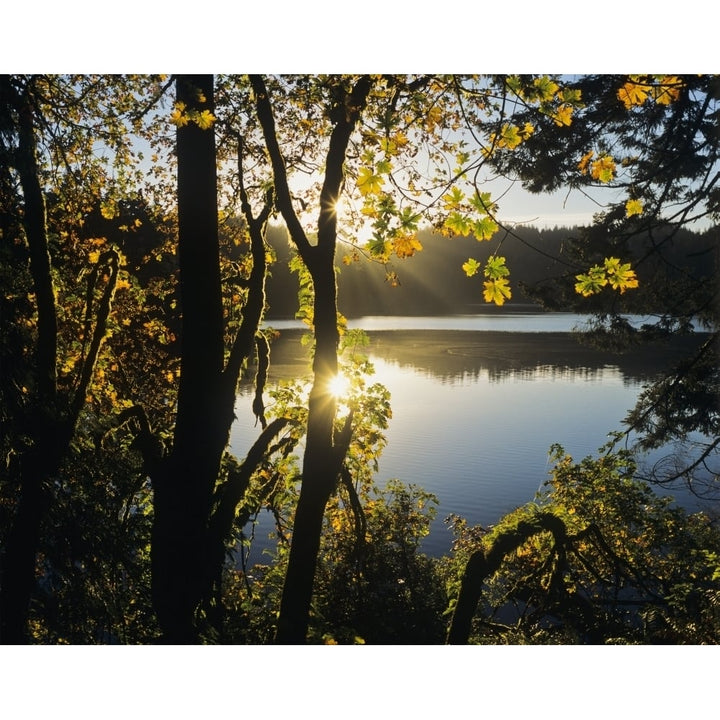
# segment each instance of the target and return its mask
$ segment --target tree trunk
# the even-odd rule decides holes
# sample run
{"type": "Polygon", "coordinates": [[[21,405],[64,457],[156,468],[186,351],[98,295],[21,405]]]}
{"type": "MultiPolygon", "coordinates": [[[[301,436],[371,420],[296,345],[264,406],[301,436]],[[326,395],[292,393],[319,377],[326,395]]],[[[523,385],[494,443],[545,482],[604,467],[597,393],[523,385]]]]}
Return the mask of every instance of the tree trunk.
{"type": "Polygon", "coordinates": [[[300,495],[295,515],[291,547],[281,603],[276,642],[284,644],[304,643],[307,633],[311,600],[325,508],[336,484],[345,451],[334,447],[333,430],[337,402],[329,389],[329,382],[337,372],[338,365],[337,348],[338,344],[336,288],[332,254],[321,266],[311,266],[315,291],[314,311],[316,344],[313,365],[314,380],[309,400],[308,426],[300,495]]]}
{"type": "Polygon", "coordinates": [[[262,128],[273,171],[277,205],[288,227],[290,235],[312,277],[315,295],[314,303],[315,354],[313,364],[314,381],[309,400],[308,426],[300,495],[296,511],[287,572],[283,589],[276,639],[278,643],[303,643],[307,633],[314,578],[322,531],[322,522],[326,504],[335,487],[349,441],[350,427],[349,422],[341,442],[336,443],[333,436],[336,402],[328,386],[338,367],[337,293],[334,264],[337,234],[337,219],[335,208],[343,182],[343,166],[350,137],[365,106],[372,84],[370,76],[360,77],[351,92],[344,95],[342,110],[336,113],[336,120],[330,139],[320,200],[317,246],[311,246],[294,210],[283,157],[277,138],[271,102],[263,78],[251,75],[250,81],[255,93],[257,115],[262,128]]]}
{"type": "Polygon", "coordinates": [[[483,584],[488,577],[498,570],[506,555],[515,550],[533,536],[545,532],[550,532],[553,536],[556,548],[563,549],[567,539],[567,530],[562,520],[550,512],[540,512],[531,519],[520,521],[515,527],[510,527],[497,536],[492,546],[485,552],[481,549],[474,552],[468,561],[462,578],[460,592],[447,637],[447,644],[467,644],[471,632],[472,621],[482,593],[483,584]]]}
{"type": "MultiPolygon", "coordinates": [[[[173,448],[161,472],[154,479],[154,520],[152,538],[152,587],[153,601],[165,641],[171,643],[191,643],[197,640],[194,617],[202,594],[206,535],[211,499],[232,418],[227,418],[220,403],[223,362],[223,324],[217,217],[216,151],[213,128],[203,129],[191,120],[177,130],[178,245],[182,312],[182,358],[173,448]]],[[[213,76],[180,76],[177,80],[177,100],[191,117],[194,112],[213,111],[213,76]]]]}
{"type": "Polygon", "coordinates": [[[30,601],[35,584],[35,565],[41,525],[47,503],[44,486],[50,474],[54,473],[70,441],[64,424],[57,415],[56,368],[57,328],[55,300],[47,235],[45,201],[40,183],[32,109],[29,99],[17,97],[18,131],[17,163],[24,202],[23,222],[30,253],[30,268],[38,311],[38,336],[36,357],[37,395],[35,399],[35,416],[30,423],[33,428],[33,445],[22,459],[18,509],[3,552],[0,594],[0,643],[17,644],[27,642],[27,625],[30,601]]]}

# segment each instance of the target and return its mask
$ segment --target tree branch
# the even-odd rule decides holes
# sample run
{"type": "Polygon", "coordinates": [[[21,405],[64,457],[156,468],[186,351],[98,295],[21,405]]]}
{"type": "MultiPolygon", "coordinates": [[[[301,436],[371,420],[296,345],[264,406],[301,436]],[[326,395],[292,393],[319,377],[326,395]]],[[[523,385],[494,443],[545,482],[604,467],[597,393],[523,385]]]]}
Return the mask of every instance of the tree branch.
{"type": "Polygon", "coordinates": [[[242,139],[240,139],[238,150],[238,167],[240,187],[241,208],[248,224],[251,245],[252,267],[247,283],[248,291],[247,301],[243,309],[243,319],[232,346],[224,373],[224,380],[234,395],[243,362],[249,357],[252,350],[253,342],[258,330],[265,305],[265,283],[267,267],[265,245],[266,224],[274,203],[274,195],[271,188],[266,194],[265,203],[259,215],[256,219],[250,206],[244,183],[242,161],[242,139]]]}
{"type": "Polygon", "coordinates": [[[552,513],[542,512],[530,520],[522,521],[498,535],[487,554],[481,549],[473,553],[467,564],[463,575],[460,592],[447,637],[447,644],[466,644],[470,634],[472,620],[480,597],[484,580],[499,568],[505,556],[519,547],[532,536],[547,531],[551,532],[557,546],[566,543],[567,533],[563,521],[552,513]]]}
{"type": "Polygon", "coordinates": [[[263,133],[273,172],[276,197],[276,204],[286,223],[291,237],[307,265],[312,254],[312,248],[294,209],[288,183],[287,171],[277,137],[273,113],[267,88],[262,77],[258,75],[250,75],[249,79],[255,95],[256,111],[263,133]]]}
{"type": "Polygon", "coordinates": [[[230,537],[237,509],[245,494],[253,474],[268,455],[272,440],[289,424],[296,422],[288,418],[277,418],[264,429],[249,451],[243,463],[230,472],[228,480],[219,490],[219,500],[209,522],[207,537],[207,546],[209,569],[207,581],[211,584],[220,576],[224,554],[225,541],[230,537]]]}
{"type": "Polygon", "coordinates": [[[57,328],[56,303],[51,271],[51,263],[48,246],[45,198],[40,184],[32,106],[29,87],[19,98],[9,82],[7,86],[12,93],[18,114],[18,139],[17,164],[25,205],[23,220],[30,253],[30,271],[33,281],[38,313],[37,371],[38,375],[38,388],[41,398],[54,400],[57,390],[57,328]]]}
{"type": "Polygon", "coordinates": [[[74,426],[84,403],[102,343],[105,338],[119,269],[119,256],[115,250],[110,250],[102,255],[92,272],[88,282],[88,289],[86,307],[85,332],[89,334],[93,292],[98,278],[100,269],[107,268],[109,275],[98,309],[90,346],[81,368],[78,383],[70,409],[69,423],[74,426]]]}

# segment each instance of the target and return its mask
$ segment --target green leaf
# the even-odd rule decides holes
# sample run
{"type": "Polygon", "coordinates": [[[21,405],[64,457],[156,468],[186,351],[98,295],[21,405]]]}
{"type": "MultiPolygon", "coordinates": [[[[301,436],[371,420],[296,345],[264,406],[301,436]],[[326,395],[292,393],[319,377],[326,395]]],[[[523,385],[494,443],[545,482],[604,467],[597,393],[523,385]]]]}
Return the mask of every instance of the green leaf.
{"type": "Polygon", "coordinates": [[[480,241],[488,240],[498,231],[498,225],[491,217],[485,217],[472,223],[472,229],[477,240],[480,241]]]}
{"type": "Polygon", "coordinates": [[[462,236],[468,236],[472,229],[472,224],[468,218],[458,212],[452,212],[446,219],[444,225],[450,231],[462,236]]]}
{"type": "Polygon", "coordinates": [[[377,175],[389,174],[392,169],[392,163],[388,160],[380,160],[376,165],[375,171],[377,175]]]}
{"type": "Polygon", "coordinates": [[[584,297],[588,297],[601,291],[608,281],[605,272],[605,268],[601,266],[593,266],[587,274],[581,274],[576,276],[577,283],[575,285],[575,291],[584,297]]]}
{"type": "Polygon", "coordinates": [[[470,200],[471,205],[479,212],[486,215],[489,211],[493,211],[495,206],[491,199],[491,193],[487,192],[479,193],[476,192],[470,200]]]}
{"type": "Polygon", "coordinates": [[[443,195],[442,199],[444,203],[444,208],[449,211],[454,210],[460,206],[465,196],[462,190],[456,186],[454,186],[451,191],[443,195]]]}
{"type": "Polygon", "coordinates": [[[462,266],[463,271],[465,272],[468,277],[472,277],[479,272],[481,265],[478,261],[470,257],[462,266]]]}
{"type": "Polygon", "coordinates": [[[499,256],[493,256],[488,259],[484,272],[485,277],[496,280],[509,275],[509,271],[505,264],[506,260],[505,257],[499,256]]]}

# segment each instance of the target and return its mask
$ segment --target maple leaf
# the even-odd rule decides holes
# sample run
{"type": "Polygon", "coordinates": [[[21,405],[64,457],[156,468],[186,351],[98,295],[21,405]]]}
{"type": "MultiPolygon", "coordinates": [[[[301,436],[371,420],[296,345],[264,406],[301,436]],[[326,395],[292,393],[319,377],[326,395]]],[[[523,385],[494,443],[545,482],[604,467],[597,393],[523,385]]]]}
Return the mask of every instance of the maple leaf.
{"type": "Polygon", "coordinates": [[[462,266],[463,271],[465,272],[468,277],[474,276],[479,270],[481,266],[479,262],[473,258],[469,258],[462,266]]]}
{"type": "Polygon", "coordinates": [[[581,274],[576,276],[577,283],[575,285],[575,291],[584,297],[588,297],[601,291],[608,281],[605,272],[604,266],[593,266],[587,274],[581,274]]]}
{"type": "Polygon", "coordinates": [[[493,256],[488,259],[484,272],[484,275],[488,278],[498,280],[509,275],[509,271],[505,264],[506,260],[504,256],[493,256]]]}
{"type": "Polygon", "coordinates": [[[118,209],[116,203],[112,200],[107,200],[109,201],[102,202],[100,206],[101,214],[104,218],[109,220],[115,218],[119,214],[118,209]]]}
{"type": "Polygon", "coordinates": [[[565,88],[558,93],[558,97],[565,102],[573,104],[580,104],[582,99],[582,91],[579,89],[575,89],[565,88]]]}
{"type": "Polygon", "coordinates": [[[415,235],[400,235],[392,240],[392,242],[394,251],[398,258],[402,259],[413,256],[416,251],[420,251],[423,249],[421,244],[415,235]]]}
{"type": "Polygon", "coordinates": [[[186,107],[183,102],[176,103],[172,112],[170,116],[170,122],[178,127],[182,127],[188,124],[189,120],[188,116],[184,112],[186,107]]]}
{"type": "Polygon", "coordinates": [[[366,247],[372,257],[380,260],[386,262],[389,258],[392,247],[391,243],[386,241],[380,237],[374,237],[367,243],[366,247]]]}
{"type": "Polygon", "coordinates": [[[212,126],[215,121],[215,117],[210,111],[206,109],[199,113],[195,113],[192,118],[197,125],[202,129],[208,129],[212,126]]]}
{"type": "Polygon", "coordinates": [[[610,155],[605,155],[600,158],[591,164],[591,177],[604,183],[610,182],[614,177],[616,166],[615,162],[610,155]]]}
{"type": "Polygon", "coordinates": [[[570,126],[572,122],[572,118],[571,118],[573,110],[572,106],[568,104],[563,104],[558,108],[553,117],[555,124],[560,127],[565,126],[570,126]]]}
{"type": "Polygon", "coordinates": [[[376,175],[371,168],[363,167],[359,171],[357,182],[357,188],[363,196],[371,194],[379,194],[382,188],[383,180],[380,176],[376,175]]]}
{"type": "Polygon", "coordinates": [[[488,240],[498,231],[498,225],[491,217],[485,217],[472,223],[472,230],[475,236],[478,241],[488,240]]]}
{"type": "Polygon", "coordinates": [[[436,126],[442,121],[443,115],[443,111],[439,106],[435,105],[426,113],[425,118],[425,128],[428,132],[432,132],[436,126]]]}
{"type": "Polygon", "coordinates": [[[622,264],[618,258],[611,257],[605,259],[605,267],[607,274],[607,280],[613,289],[619,290],[622,295],[626,289],[637,288],[639,283],[635,273],[631,268],[631,263],[626,263],[622,264]]]}
{"type": "Polygon", "coordinates": [[[380,175],[385,174],[389,174],[392,169],[392,163],[388,160],[382,160],[377,162],[376,169],[376,174],[380,175]]]}
{"type": "Polygon", "coordinates": [[[537,78],[532,82],[538,93],[539,97],[541,101],[551,101],[559,89],[559,86],[547,76],[542,76],[544,77],[537,78]]]}
{"type": "Polygon", "coordinates": [[[465,197],[463,192],[456,186],[449,192],[442,196],[444,210],[453,210],[459,206],[465,197]]]}
{"type": "Polygon", "coordinates": [[[411,207],[406,207],[400,212],[399,221],[402,229],[408,232],[414,233],[417,230],[420,217],[411,207]]]}
{"type": "Polygon", "coordinates": [[[594,151],[590,150],[582,157],[577,166],[579,170],[583,175],[587,174],[587,168],[590,161],[594,155],[594,151]]]}
{"type": "Polygon", "coordinates": [[[522,139],[518,126],[506,124],[503,127],[501,131],[501,136],[498,145],[501,147],[508,147],[509,149],[513,149],[521,143],[522,139]]]}
{"type": "Polygon", "coordinates": [[[395,141],[391,138],[385,137],[381,137],[379,141],[380,149],[387,155],[395,155],[397,152],[397,145],[395,141]]]}
{"type": "Polygon", "coordinates": [[[643,211],[643,204],[641,200],[635,199],[628,199],[625,206],[626,210],[626,216],[630,217],[637,214],[641,214],[643,211]]]}
{"type": "Polygon", "coordinates": [[[659,86],[654,89],[654,97],[657,103],[663,105],[668,105],[675,101],[679,98],[682,85],[682,81],[677,76],[664,76],[661,80],[659,86]]]}
{"type": "Polygon", "coordinates": [[[631,80],[627,82],[618,90],[617,95],[618,99],[624,104],[625,108],[629,110],[633,107],[638,106],[643,104],[647,98],[649,93],[649,88],[647,84],[631,80]]]}
{"type": "Polygon", "coordinates": [[[471,231],[471,224],[467,217],[457,212],[451,212],[444,222],[444,227],[458,235],[465,236],[469,235],[471,231]]]}
{"type": "Polygon", "coordinates": [[[395,143],[398,147],[403,147],[408,144],[409,140],[403,131],[399,130],[394,136],[393,139],[395,143]]]}
{"type": "Polygon", "coordinates": [[[491,192],[484,192],[480,193],[476,192],[470,200],[470,204],[479,212],[485,214],[490,212],[494,212],[497,208],[496,204],[491,201],[491,192]]]}
{"type": "Polygon", "coordinates": [[[484,282],[484,292],[483,294],[486,302],[493,302],[497,305],[503,305],[506,299],[511,299],[511,291],[507,279],[503,278],[499,279],[492,279],[484,282]]]}

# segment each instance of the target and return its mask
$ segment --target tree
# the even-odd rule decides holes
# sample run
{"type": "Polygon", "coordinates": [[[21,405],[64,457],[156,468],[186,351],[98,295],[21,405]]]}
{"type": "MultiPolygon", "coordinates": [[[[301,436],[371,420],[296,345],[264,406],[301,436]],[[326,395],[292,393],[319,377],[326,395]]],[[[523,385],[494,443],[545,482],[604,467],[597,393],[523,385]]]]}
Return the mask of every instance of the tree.
{"type": "Polygon", "coordinates": [[[672,506],[672,499],[656,495],[649,485],[635,479],[635,465],[631,452],[603,449],[599,457],[576,462],[559,446],[552,447],[554,466],[549,482],[535,501],[508,514],[489,532],[467,527],[460,518],[455,518],[455,559],[449,562],[449,582],[456,597],[448,637],[449,643],[484,642],[536,643],[634,643],[639,642],[716,643],[719,629],[717,607],[720,574],[717,570],[718,531],[703,513],[691,514],[672,506]]]}
{"type": "MultiPolygon", "coordinates": [[[[711,492],[718,475],[720,372],[718,340],[718,229],[707,225],[720,219],[720,144],[717,129],[720,95],[718,76],[589,75],[570,80],[566,90],[582,100],[569,124],[553,128],[549,119],[541,119],[536,131],[515,149],[502,148],[488,160],[500,172],[519,177],[527,189],[537,193],[564,187],[599,196],[601,204],[592,224],[567,239],[565,260],[584,272],[569,272],[564,281],[537,287],[533,294],[549,307],[580,307],[597,313],[589,335],[595,342],[627,345],[699,329],[709,334],[700,348],[643,393],[636,408],[627,416],[628,430],[638,433],[640,449],[657,448],[677,440],[695,447],[689,463],[663,462],[652,476],[653,481],[669,486],[682,478],[697,492],[711,492]],[[633,328],[621,315],[628,311],[656,317],[640,328],[633,328]],[[626,295],[619,284],[624,278],[636,285],[635,271],[644,278],[639,287],[626,295]],[[695,227],[706,232],[693,243],[686,229],[695,227]],[[606,202],[608,188],[615,191],[606,202]]],[[[535,81],[510,76],[506,81],[512,96],[522,98],[535,91],[535,81]]],[[[528,118],[520,113],[518,124],[528,118]]]]}
{"type": "MultiPolygon", "coordinates": [[[[335,424],[336,403],[328,388],[337,371],[338,324],[334,259],[338,242],[347,239],[351,247],[350,261],[364,254],[386,266],[388,279],[395,283],[397,275],[391,263],[423,250],[417,234],[422,219],[448,234],[474,235],[480,242],[490,239],[498,229],[495,203],[481,187],[483,169],[496,152],[518,148],[536,132],[533,122],[517,123],[513,115],[521,111],[547,118],[557,127],[569,124],[581,96],[544,76],[533,80],[534,93],[516,94],[514,110],[509,101],[511,90],[505,78],[361,76],[349,77],[308,77],[250,78],[258,126],[250,116],[243,133],[248,151],[260,169],[263,155],[269,157],[273,175],[255,183],[273,183],[277,207],[287,226],[290,238],[309,276],[305,284],[312,302],[304,303],[299,312],[315,330],[314,383],[311,395],[303,476],[277,636],[279,642],[301,642],[306,635],[314,573],[324,509],[336,485],[341,461],[352,433],[352,415],[341,424],[335,424]],[[309,233],[303,219],[313,207],[317,217],[317,236],[309,233]],[[308,186],[292,186],[295,176],[317,169],[308,186]],[[336,207],[342,191],[352,208],[342,216],[336,207]],[[370,238],[364,243],[356,238],[364,227],[370,238]],[[483,135],[475,131],[491,124],[494,130],[483,135]]],[[[510,295],[505,260],[496,250],[484,264],[469,260],[466,269],[470,276],[482,269],[484,299],[501,305],[510,295]]],[[[613,256],[606,272],[612,276],[615,288],[622,291],[637,284],[632,269],[613,256]]],[[[247,113],[247,109],[235,100],[234,117],[247,113]]]]}
{"type": "MultiPolygon", "coordinates": [[[[626,196],[587,232],[571,261],[570,291],[592,303],[606,296],[612,304],[639,290],[631,238],[644,220],[658,217],[667,203],[682,202],[688,211],[670,219],[679,225],[698,214],[716,213],[713,82],[679,78],[585,78],[578,82],[550,76],[513,77],[356,75],[343,76],[3,79],[3,168],[3,239],[24,227],[34,298],[16,296],[11,303],[18,318],[36,301],[37,319],[30,332],[15,322],[12,337],[36,345],[35,380],[25,383],[15,362],[2,393],[12,400],[7,425],[33,428],[16,471],[17,490],[6,494],[15,521],[5,549],[2,593],[23,628],[43,514],[37,483],[48,485],[78,434],[80,414],[97,370],[108,381],[81,428],[86,443],[92,427],[127,455],[139,450],[152,486],[152,597],[163,637],[167,642],[196,642],[214,624],[226,546],[248,487],[272,454],[284,458],[301,436],[297,417],[278,417],[268,425],[262,404],[269,343],[259,328],[266,304],[264,285],[268,270],[267,221],[279,212],[295,250],[301,287],[300,316],[313,328],[313,382],[307,409],[302,477],[276,635],[277,642],[302,642],[306,638],[325,513],[339,486],[348,486],[346,457],[362,424],[354,410],[342,415],[330,387],[339,370],[338,345],[346,329],[337,304],[336,253],[343,243],[347,263],[366,258],[381,264],[391,285],[403,274],[401,261],[422,251],[422,223],[442,234],[495,242],[487,258],[468,258],[462,269],[481,280],[477,295],[500,306],[511,297],[510,268],[500,248],[512,229],[500,227],[496,202],[483,183],[491,170],[524,178],[537,189],[556,187],[555,166],[573,187],[612,183],[622,165],[609,146],[628,146],[626,196]],[[253,410],[263,428],[242,464],[226,452],[241,370],[256,352],[259,366],[253,410]],[[98,222],[100,217],[140,227],[150,214],[166,243],[151,262],[136,250],[131,264],[107,234],[80,238],[75,224],[98,222]],[[71,294],[72,273],[62,279],[68,291],[59,305],[48,260],[51,246],[44,206],[52,199],[59,248],[89,281],[85,295],[71,294]],[[129,138],[131,128],[151,141],[155,152],[144,184],[129,138]],[[103,140],[112,150],[115,182],[96,159],[92,133],[107,125],[103,140]],[[23,388],[31,388],[39,421],[20,424],[23,388]],[[37,161],[41,137],[47,143],[48,175],[37,161]],[[114,292],[120,293],[118,333],[110,309],[114,292]],[[164,106],[164,95],[174,82],[178,93],[171,109],[164,106]],[[168,186],[166,169],[174,170],[177,160],[177,186],[168,186]],[[58,330],[58,307],[63,318],[79,317],[58,330]],[[165,137],[169,125],[176,127],[175,143],[165,137]],[[170,238],[177,230],[177,258],[170,238]]],[[[683,309],[715,324],[712,284],[678,273],[695,301],[683,309]]],[[[707,391],[717,381],[708,352],[685,373],[707,391]]],[[[708,410],[710,395],[686,385],[677,397],[708,410]]],[[[654,247],[667,245],[652,222],[643,226],[654,247]]],[[[661,405],[652,398],[652,409],[635,424],[654,423],[661,405]]],[[[16,433],[5,453],[23,446],[16,433]]],[[[20,250],[5,243],[7,257],[20,250]]]]}
{"type": "MultiPolygon", "coordinates": [[[[116,467],[129,469],[126,458],[140,450],[145,465],[131,472],[151,477],[154,491],[152,549],[153,600],[165,640],[189,642],[198,638],[197,610],[201,599],[208,600],[220,572],[237,505],[252,474],[287,421],[281,419],[266,428],[261,401],[254,406],[265,428],[243,465],[224,460],[239,373],[256,344],[267,358],[267,341],[256,333],[264,304],[265,259],[264,228],[272,202],[268,194],[259,217],[253,217],[243,186],[239,192],[252,246],[246,276],[235,279],[248,289],[241,322],[232,327],[224,318],[226,302],[221,292],[215,147],[212,127],[212,78],[179,79],[179,101],[189,108],[173,116],[178,126],[178,198],[181,296],[157,281],[135,244],[132,270],[142,282],[136,285],[119,247],[122,239],[149,219],[133,182],[135,160],[126,148],[128,124],[136,128],[169,86],[165,80],[122,78],[11,78],[3,78],[3,147],[8,222],[3,229],[3,252],[25,261],[23,240],[27,241],[31,288],[22,274],[12,280],[18,291],[9,301],[11,328],[29,326],[33,331],[8,336],[23,341],[19,347],[3,343],[3,365],[11,370],[2,386],[8,409],[3,418],[9,473],[2,483],[11,527],[3,543],[3,642],[16,642],[26,638],[29,600],[36,587],[36,560],[39,544],[54,535],[48,527],[43,540],[42,524],[53,504],[69,513],[78,512],[96,473],[114,473],[83,454],[94,451],[116,456],[116,467]],[[110,185],[93,148],[99,137],[106,141],[123,184],[110,185]],[[72,272],[88,276],[86,293],[74,289],[72,272]],[[179,368],[174,357],[175,332],[184,339],[179,368]],[[176,421],[169,420],[178,375],[180,380],[176,421]],[[23,368],[22,354],[36,348],[30,370],[23,368]],[[27,298],[37,301],[37,321],[22,294],[34,290],[27,298]],[[110,313],[115,292],[119,292],[119,317],[110,313]],[[174,327],[175,306],[181,304],[182,322],[174,327]],[[46,216],[47,197],[52,198],[50,230],[46,216]],[[68,506],[63,487],[66,482],[74,497],[68,506]],[[40,142],[47,141],[46,154],[38,160],[40,142]],[[61,272],[51,271],[51,251],[61,272]]],[[[128,478],[130,495],[124,515],[145,515],[145,500],[138,496],[134,478],[128,478]]],[[[155,271],[175,273],[173,266],[156,259],[155,271]]]]}
{"type": "Polygon", "coordinates": [[[254,217],[243,186],[242,163],[239,174],[241,203],[250,236],[252,263],[247,282],[247,298],[243,308],[243,318],[226,352],[218,224],[217,157],[214,133],[214,82],[212,76],[179,76],[173,121],[177,127],[177,164],[178,251],[182,314],[182,352],[176,416],[171,450],[165,453],[146,425],[145,455],[154,490],[154,522],[152,540],[153,601],[166,643],[189,643],[198,641],[200,627],[196,615],[202,601],[210,601],[213,584],[220,581],[225,544],[232,529],[235,511],[251,475],[274,438],[288,423],[282,419],[265,428],[243,465],[229,472],[226,483],[218,485],[234,413],[235,392],[242,368],[257,342],[266,350],[266,341],[257,334],[265,302],[264,286],[266,272],[265,227],[272,205],[272,193],[267,193],[259,217],[254,217]]]}
{"type": "MultiPolygon", "coordinates": [[[[4,253],[22,256],[29,270],[29,282],[23,277],[13,280],[14,290],[31,294],[36,313],[25,321],[33,331],[17,338],[23,344],[18,348],[2,350],[16,356],[7,363],[9,371],[3,387],[3,399],[8,402],[3,424],[8,428],[6,452],[9,474],[7,484],[17,505],[4,543],[0,595],[0,637],[4,643],[26,642],[28,609],[35,582],[36,559],[42,523],[52,498],[52,482],[68,456],[108,328],[108,321],[119,273],[120,257],[113,249],[97,256],[88,278],[80,352],[74,358],[58,316],[58,290],[53,274],[47,204],[44,186],[47,168],[41,155],[41,144],[47,141],[50,160],[63,156],[70,167],[64,200],[70,211],[78,200],[77,186],[87,181],[81,202],[87,203],[99,195],[103,170],[94,163],[74,169],[70,159],[88,149],[93,129],[84,125],[100,97],[108,93],[103,81],[36,77],[22,78],[3,76],[0,82],[2,117],[0,154],[3,158],[4,203],[16,220],[3,227],[4,253]],[[21,371],[17,364],[18,350],[28,352],[29,368],[21,371]],[[78,371],[72,376],[64,372],[69,355],[78,371]],[[78,107],[76,98],[83,94],[88,107],[78,107]],[[27,255],[21,249],[24,239],[27,255]]],[[[122,146],[122,128],[116,123],[101,135],[108,143],[122,146]]],[[[14,320],[28,309],[25,303],[10,300],[9,319],[14,320]]]]}

